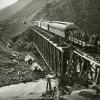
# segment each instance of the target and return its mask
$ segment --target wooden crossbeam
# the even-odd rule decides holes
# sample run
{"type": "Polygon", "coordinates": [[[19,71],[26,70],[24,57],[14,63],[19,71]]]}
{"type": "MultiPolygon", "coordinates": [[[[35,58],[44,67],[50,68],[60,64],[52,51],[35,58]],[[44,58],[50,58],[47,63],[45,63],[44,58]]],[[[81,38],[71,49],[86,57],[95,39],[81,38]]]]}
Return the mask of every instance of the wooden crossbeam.
{"type": "Polygon", "coordinates": [[[97,62],[92,59],[91,59],[83,54],[80,53],[74,50],[74,53],[78,55],[87,60],[98,66],[100,66],[100,63],[97,62]]]}

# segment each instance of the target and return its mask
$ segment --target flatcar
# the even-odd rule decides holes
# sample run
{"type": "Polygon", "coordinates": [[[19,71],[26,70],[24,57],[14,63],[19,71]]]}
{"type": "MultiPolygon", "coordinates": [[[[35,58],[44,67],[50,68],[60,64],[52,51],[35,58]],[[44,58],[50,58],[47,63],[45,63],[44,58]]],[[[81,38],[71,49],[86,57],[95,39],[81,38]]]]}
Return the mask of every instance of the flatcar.
{"type": "Polygon", "coordinates": [[[97,49],[95,48],[100,48],[100,36],[96,34],[89,34],[88,32],[80,30],[73,30],[75,31],[71,31],[69,36],[69,40],[72,41],[77,44],[81,46],[86,48],[87,47],[93,48],[97,49]]]}

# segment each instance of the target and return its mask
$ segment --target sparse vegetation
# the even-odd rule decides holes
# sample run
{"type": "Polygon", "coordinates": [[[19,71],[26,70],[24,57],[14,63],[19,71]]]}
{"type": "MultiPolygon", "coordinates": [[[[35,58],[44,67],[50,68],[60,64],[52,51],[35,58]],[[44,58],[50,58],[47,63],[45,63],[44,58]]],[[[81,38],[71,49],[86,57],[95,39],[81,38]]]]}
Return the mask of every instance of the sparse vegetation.
{"type": "Polygon", "coordinates": [[[35,20],[33,19],[37,20],[41,19],[42,16],[42,19],[47,20],[52,20],[50,21],[54,20],[67,21],[73,22],[77,25],[81,27],[83,29],[87,30],[91,33],[98,33],[99,35],[100,30],[99,25],[100,27],[100,12],[99,14],[100,10],[100,0],[59,0],[59,2],[55,2],[47,4],[43,9],[43,10],[36,15],[35,18],[32,19],[35,20]]]}
{"type": "MultiPolygon", "coordinates": [[[[19,3],[12,5],[14,6],[9,7],[6,9],[2,10],[2,13],[0,12],[0,47],[0,87],[8,85],[15,84],[23,82],[24,83],[32,81],[36,79],[38,79],[41,77],[39,76],[44,77],[43,74],[35,72],[33,73],[30,68],[24,61],[24,59],[25,55],[29,54],[33,55],[35,52],[37,57],[37,52],[32,43],[32,35],[27,31],[26,30],[30,27],[30,23],[24,23],[22,22],[27,22],[27,19],[30,20],[32,19],[27,17],[29,17],[34,14],[37,9],[38,11],[37,7],[39,7],[39,9],[45,5],[45,0],[29,0],[30,1],[24,0],[18,0],[19,3]],[[18,54],[15,58],[15,52],[19,53],[18,54]],[[19,4],[23,4],[23,8],[22,6],[18,6],[19,4]],[[6,20],[1,21],[2,18],[6,20]],[[43,4],[43,5],[40,4],[44,3],[43,4]],[[10,9],[10,14],[9,12],[10,9]],[[31,3],[29,2],[31,1],[31,3]],[[4,14],[3,12],[4,10],[4,14]],[[4,18],[3,17],[4,15],[4,18]]],[[[40,57],[39,59],[41,59],[40,57]]]]}
{"type": "MultiPolygon", "coordinates": [[[[5,58],[9,60],[5,62],[3,62],[1,60],[0,65],[0,87],[6,86],[14,84],[22,83],[31,82],[35,80],[37,80],[41,78],[44,78],[47,72],[45,72],[46,70],[44,72],[40,72],[36,71],[33,72],[28,64],[25,63],[24,59],[27,54],[29,54],[33,56],[34,56],[35,60],[38,62],[43,66],[44,67],[46,66],[45,64],[43,65],[43,63],[42,64],[40,63],[42,62],[44,61],[41,61],[42,59],[43,58],[39,57],[41,55],[38,55],[39,58],[39,62],[38,60],[37,57],[37,50],[35,49],[33,43],[32,45],[32,40],[30,40],[29,36],[31,35],[27,33],[29,33],[29,30],[28,30],[22,34],[18,37],[17,36],[17,40],[14,36],[14,40],[15,40],[17,41],[12,41],[10,48],[11,49],[16,51],[16,55],[14,56],[13,54],[12,56],[10,55],[6,56],[8,55],[4,52],[4,54],[2,51],[2,58],[6,57],[5,58]],[[34,55],[33,53],[34,51],[34,55]]],[[[1,54],[1,50],[0,52],[1,54]]]]}

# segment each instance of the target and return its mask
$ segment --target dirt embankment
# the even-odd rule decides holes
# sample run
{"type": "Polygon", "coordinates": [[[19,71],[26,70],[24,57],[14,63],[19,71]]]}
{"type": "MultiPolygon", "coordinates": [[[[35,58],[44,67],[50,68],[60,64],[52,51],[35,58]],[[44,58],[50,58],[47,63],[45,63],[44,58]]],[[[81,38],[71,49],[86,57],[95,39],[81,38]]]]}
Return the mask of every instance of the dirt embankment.
{"type": "Polygon", "coordinates": [[[34,46],[30,37],[31,37],[31,33],[30,35],[28,31],[25,32],[21,35],[12,39],[12,41],[10,41],[8,46],[9,50],[10,52],[11,50],[11,55],[8,55],[7,57],[6,53],[2,53],[2,60],[5,59],[3,60],[7,59],[7,61],[1,61],[0,64],[0,85],[1,87],[4,86],[15,84],[22,83],[31,82],[38,79],[45,77],[45,76],[47,73],[46,71],[48,70],[47,67],[38,53],[34,46]],[[24,61],[26,55],[31,55],[35,60],[44,70],[44,72],[38,71],[39,72],[35,71],[33,72],[30,67],[26,62],[25,64],[25,59],[24,61]]]}
{"type": "Polygon", "coordinates": [[[4,15],[9,13],[7,20],[0,22],[0,57],[0,84],[1,88],[3,86],[20,83],[23,82],[32,81],[35,79],[39,79],[40,76],[42,77],[45,76],[41,74],[41,73],[32,72],[30,68],[25,62],[24,60],[25,56],[29,54],[30,55],[34,57],[35,57],[36,61],[40,63],[43,66],[45,66],[45,64],[40,62],[43,62],[41,58],[34,47],[32,43],[31,36],[27,35],[30,33],[27,31],[26,30],[31,26],[27,23],[26,19],[31,20],[32,16],[31,18],[28,18],[36,12],[36,10],[40,9],[46,4],[46,0],[28,0],[30,1],[24,0],[19,0],[19,2],[18,2],[10,7],[9,7],[3,11],[1,17],[4,15]],[[13,10],[12,14],[8,12],[10,11],[7,10],[13,10]],[[23,3],[23,7],[19,7],[22,5],[23,3]],[[13,37],[13,42],[11,41],[12,39],[13,37]],[[39,60],[37,59],[38,57],[39,59],[39,60]],[[40,74],[42,75],[38,75],[40,74]],[[5,12],[7,13],[4,13],[5,12]],[[23,35],[20,35],[21,34],[23,35]]]}

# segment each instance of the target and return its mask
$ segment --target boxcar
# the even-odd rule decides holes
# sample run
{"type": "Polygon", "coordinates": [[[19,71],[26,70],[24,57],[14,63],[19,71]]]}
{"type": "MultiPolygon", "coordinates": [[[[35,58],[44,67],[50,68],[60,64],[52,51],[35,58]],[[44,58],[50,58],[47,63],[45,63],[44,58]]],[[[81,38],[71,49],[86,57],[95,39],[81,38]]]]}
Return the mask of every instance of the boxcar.
{"type": "Polygon", "coordinates": [[[41,27],[41,21],[35,21],[34,24],[35,26],[40,27],[41,27]]]}
{"type": "Polygon", "coordinates": [[[41,28],[45,30],[49,30],[49,21],[42,21],[41,24],[41,28]]]}
{"type": "Polygon", "coordinates": [[[65,37],[65,33],[66,25],[55,23],[50,23],[49,26],[49,31],[55,34],[56,35],[58,35],[64,38],[65,37]]]}

